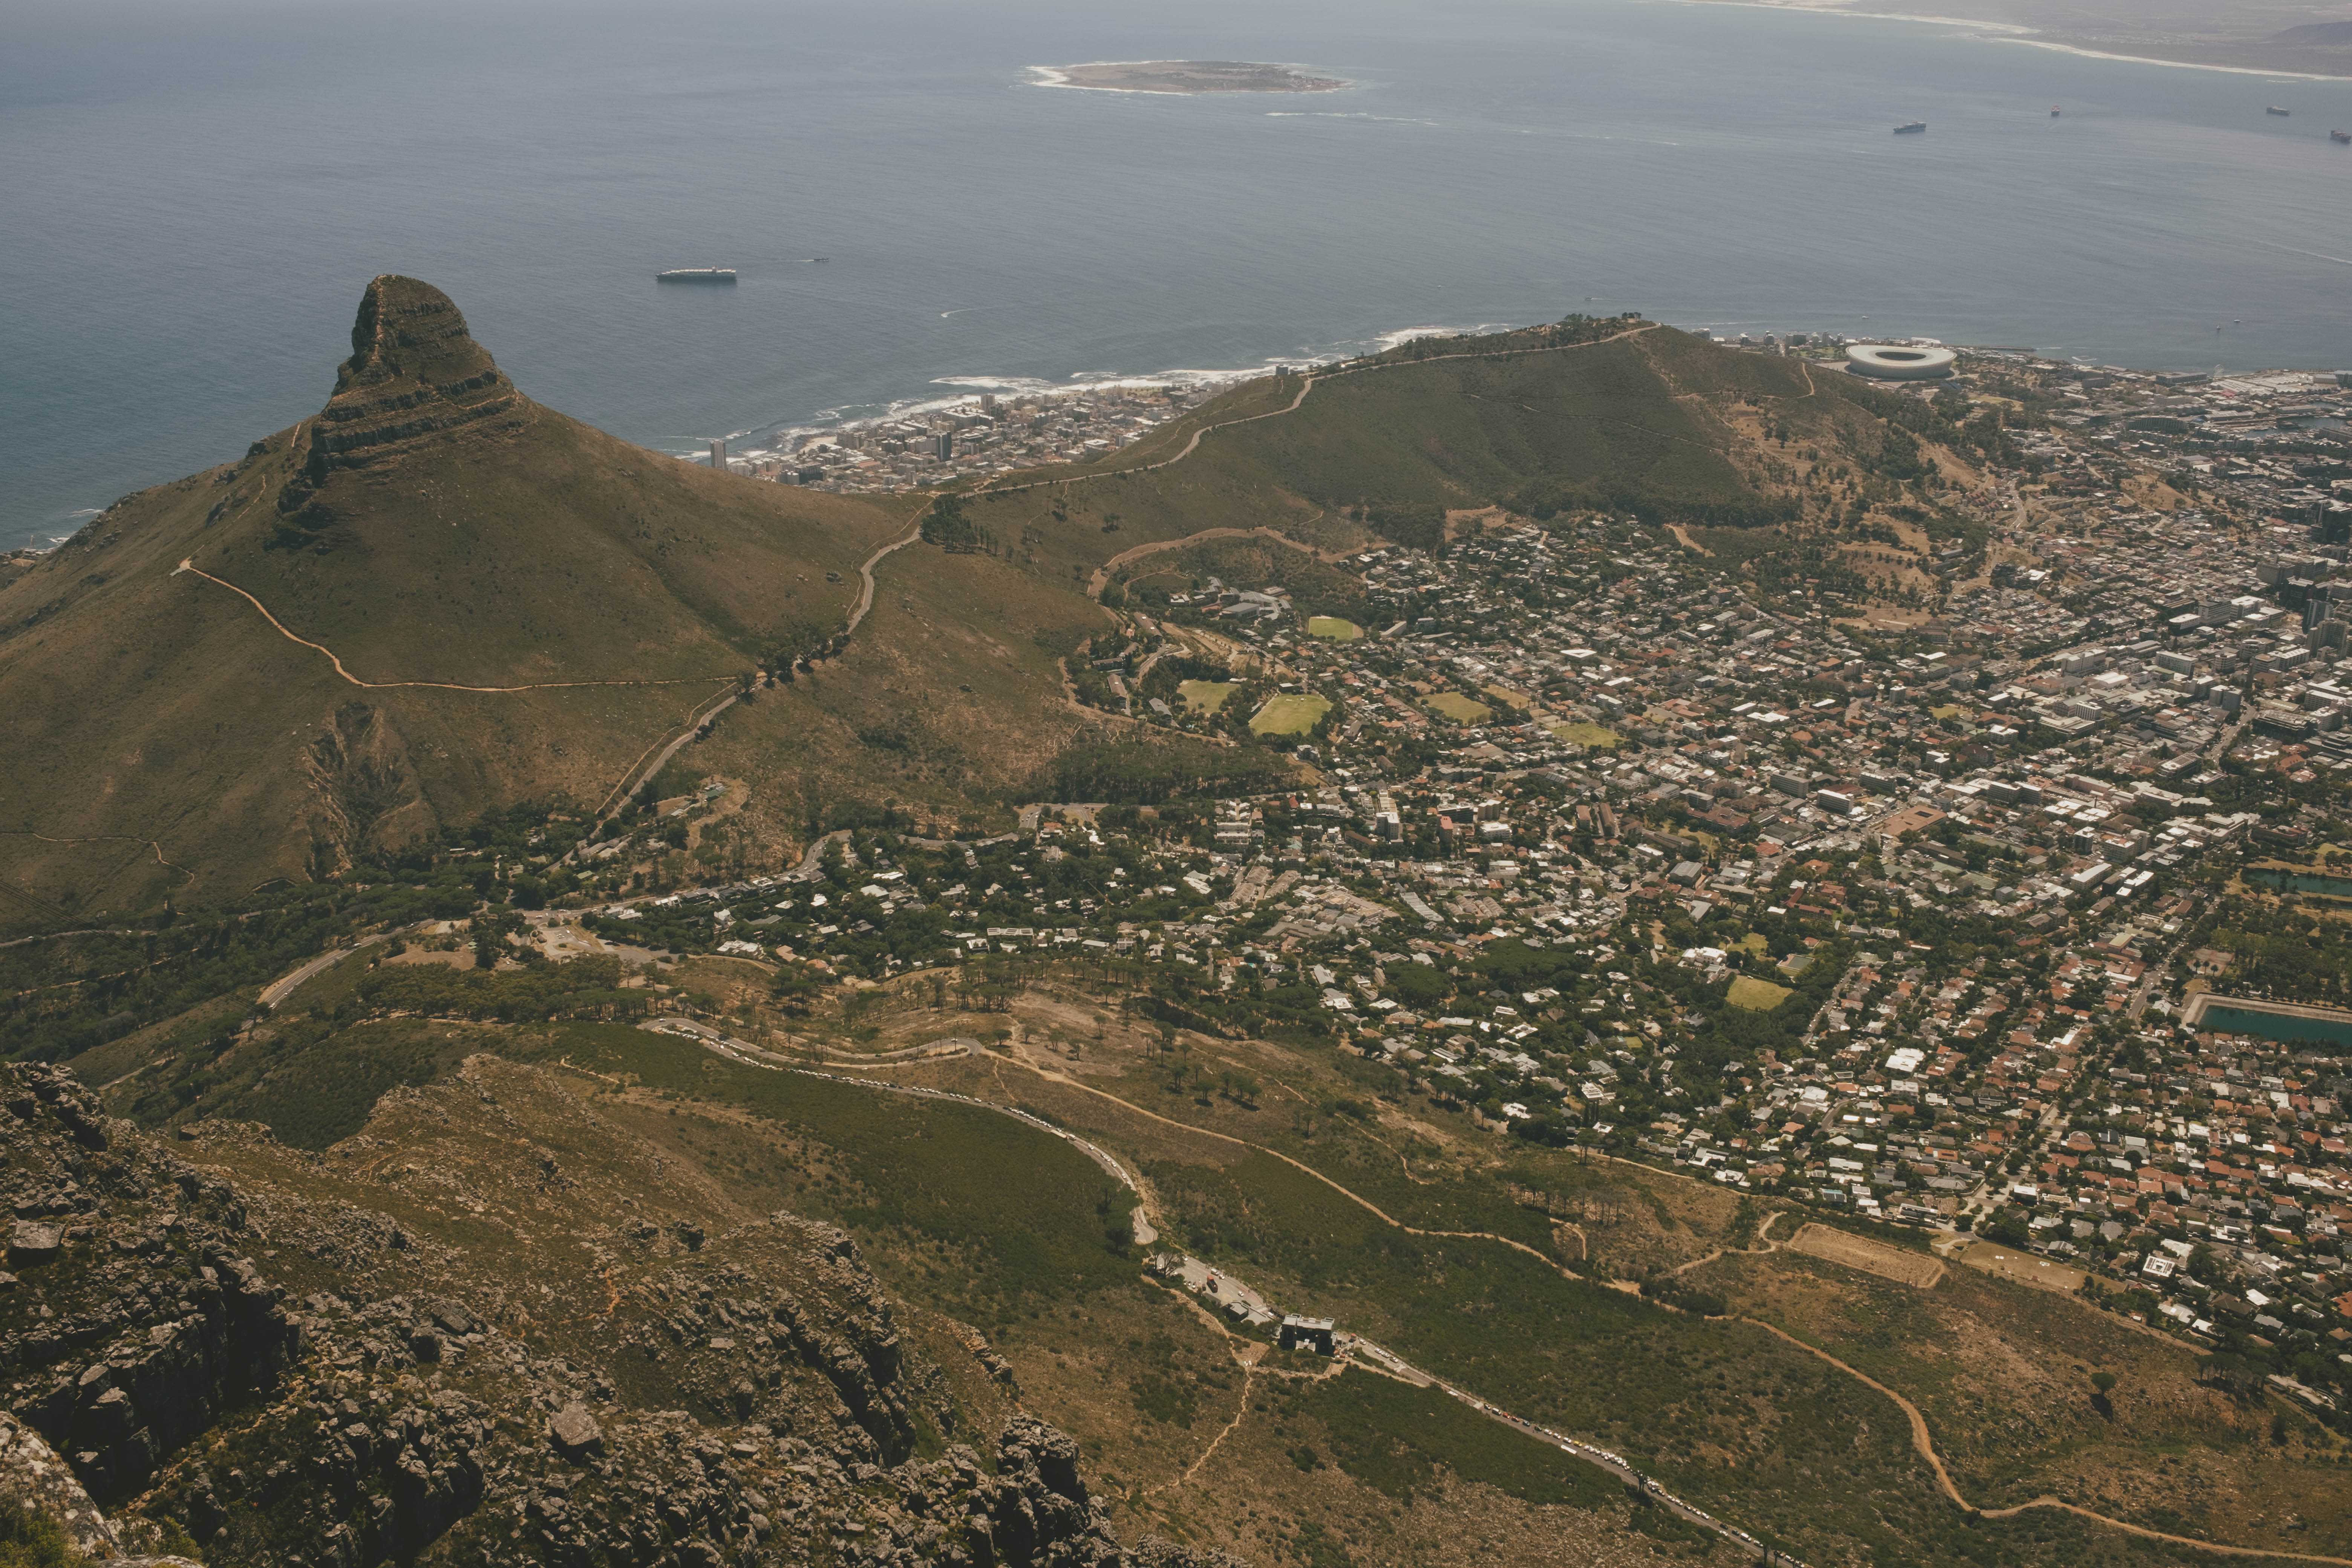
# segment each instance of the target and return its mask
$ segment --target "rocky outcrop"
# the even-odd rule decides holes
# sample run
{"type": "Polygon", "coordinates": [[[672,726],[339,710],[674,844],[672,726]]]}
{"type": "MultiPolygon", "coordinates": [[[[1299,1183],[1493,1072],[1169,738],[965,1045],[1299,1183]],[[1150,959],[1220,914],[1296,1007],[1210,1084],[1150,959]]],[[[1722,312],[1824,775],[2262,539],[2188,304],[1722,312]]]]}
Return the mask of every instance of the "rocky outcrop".
{"type": "Polygon", "coordinates": [[[440,290],[417,279],[383,274],[367,285],[352,331],[352,356],[340,366],[335,392],[318,416],[304,426],[299,437],[303,460],[298,475],[279,494],[280,548],[315,535],[338,520],[333,506],[320,494],[336,470],[372,467],[391,459],[417,441],[479,426],[492,426],[522,414],[526,402],[471,334],[458,308],[440,290]]]}
{"type": "Polygon", "coordinates": [[[100,1498],[124,1494],[148,1479],[163,1458],[210,1426],[229,1403],[269,1389],[299,1352],[300,1333],[236,1243],[244,1216],[226,1187],[137,1138],[119,1145],[95,1097],[60,1068],[13,1068],[5,1080],[9,1146],[0,1192],[14,1207],[28,1262],[12,1298],[37,1299],[37,1310],[11,1312],[0,1342],[0,1406],[13,1410],[69,1459],[81,1481],[100,1498]]]}
{"type": "Polygon", "coordinates": [[[104,1514],[64,1462],[36,1432],[4,1412],[0,1412],[0,1496],[57,1523],[73,1550],[105,1562],[109,1568],[198,1568],[185,1557],[150,1552],[150,1531],[126,1531],[104,1514]]]}
{"type": "MultiPolygon", "coordinates": [[[[173,1150],[105,1117],[74,1079],[53,1068],[0,1067],[0,1188],[24,1224],[58,1232],[56,1247],[32,1247],[0,1309],[0,1486],[36,1473],[94,1551],[121,1553],[183,1531],[214,1568],[371,1568],[376,1563],[763,1568],[817,1562],[966,1568],[1234,1568],[1232,1560],[1160,1543],[1124,1547],[1088,1493],[1074,1441],[1016,1410],[983,1455],[956,1434],[1007,1398],[982,1369],[973,1406],[909,1348],[894,1306],[842,1229],[787,1214],[684,1237],[631,1213],[600,1232],[644,1249],[626,1290],[610,1271],[496,1286],[483,1259],[343,1198],[273,1184],[239,1188],[187,1160],[234,1156],[322,1182],[334,1161],[280,1151],[252,1125],[206,1124],[173,1150]],[[299,1295],[270,1276],[299,1268],[299,1295]],[[121,1504],[110,1521],[91,1497],[121,1504]]],[[[484,1068],[465,1091],[403,1091],[410,1109],[445,1127],[478,1116],[483,1147],[511,1162],[528,1069],[484,1068]]],[[[566,1189],[564,1209],[593,1226],[581,1191],[566,1189]]],[[[352,1152],[381,1160],[397,1150],[362,1137],[352,1152]]]]}
{"type": "Polygon", "coordinates": [[[319,811],[314,818],[312,874],[323,880],[348,866],[355,855],[379,842],[380,832],[424,805],[404,739],[388,715],[372,704],[352,700],[341,705],[302,750],[300,760],[319,811]]]}
{"type": "Polygon", "coordinates": [[[470,331],[459,309],[440,290],[415,279],[383,274],[370,281],[352,329],[352,354],[339,369],[336,390],[307,435],[314,478],[372,449],[489,419],[513,407],[519,395],[470,331]]]}

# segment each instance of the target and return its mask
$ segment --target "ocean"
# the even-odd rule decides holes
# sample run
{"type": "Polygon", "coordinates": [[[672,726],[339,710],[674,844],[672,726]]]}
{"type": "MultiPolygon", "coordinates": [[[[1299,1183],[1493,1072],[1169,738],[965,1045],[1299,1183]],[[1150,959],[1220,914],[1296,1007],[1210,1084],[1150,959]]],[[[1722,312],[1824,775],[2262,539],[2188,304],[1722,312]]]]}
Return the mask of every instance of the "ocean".
{"type": "Polygon", "coordinates": [[[1111,0],[613,5],[607,3],[17,0],[0,70],[0,547],[55,540],[122,493],[226,460],[324,401],[366,279],[400,270],[446,289],[514,380],[541,401],[665,451],[992,384],[1257,365],[1364,347],[1402,329],[1507,324],[1626,310],[1726,332],[1814,330],[2006,345],[2156,368],[2352,367],[2352,153],[2325,133],[2352,124],[2352,85],[2083,58],[1953,26],[1654,0],[1263,0],[1169,6],[1111,0]],[[1040,87],[1032,66],[1170,57],[1295,62],[1355,85],[1319,96],[1145,96],[1040,87]],[[736,267],[735,289],[656,287],[663,268],[736,267]]]}

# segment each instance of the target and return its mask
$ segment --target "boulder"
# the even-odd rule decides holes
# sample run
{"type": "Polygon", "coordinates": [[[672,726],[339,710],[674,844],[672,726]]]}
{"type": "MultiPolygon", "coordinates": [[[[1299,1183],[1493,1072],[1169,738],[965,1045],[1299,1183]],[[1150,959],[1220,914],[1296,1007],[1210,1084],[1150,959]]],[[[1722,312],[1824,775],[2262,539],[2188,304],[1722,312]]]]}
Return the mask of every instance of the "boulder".
{"type": "Polygon", "coordinates": [[[62,1234],[58,1227],[26,1220],[19,1220],[14,1223],[8,1246],[8,1258],[11,1262],[22,1266],[44,1263],[56,1258],[62,1246],[62,1234]]]}
{"type": "Polygon", "coordinates": [[[548,1431],[551,1441],[559,1453],[569,1458],[582,1458],[601,1451],[603,1440],[601,1427],[582,1404],[573,1402],[548,1419],[548,1431]]]}

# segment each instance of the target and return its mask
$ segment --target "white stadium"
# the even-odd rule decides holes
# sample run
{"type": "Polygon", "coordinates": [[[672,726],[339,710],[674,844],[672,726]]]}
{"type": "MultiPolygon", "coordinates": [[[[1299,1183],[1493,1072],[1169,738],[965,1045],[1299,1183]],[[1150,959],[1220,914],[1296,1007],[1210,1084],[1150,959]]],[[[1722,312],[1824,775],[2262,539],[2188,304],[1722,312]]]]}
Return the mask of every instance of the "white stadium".
{"type": "Polygon", "coordinates": [[[1855,344],[1846,348],[1849,373],[1866,377],[1889,380],[1924,380],[1948,377],[1953,374],[1957,353],[1949,348],[1855,344]]]}

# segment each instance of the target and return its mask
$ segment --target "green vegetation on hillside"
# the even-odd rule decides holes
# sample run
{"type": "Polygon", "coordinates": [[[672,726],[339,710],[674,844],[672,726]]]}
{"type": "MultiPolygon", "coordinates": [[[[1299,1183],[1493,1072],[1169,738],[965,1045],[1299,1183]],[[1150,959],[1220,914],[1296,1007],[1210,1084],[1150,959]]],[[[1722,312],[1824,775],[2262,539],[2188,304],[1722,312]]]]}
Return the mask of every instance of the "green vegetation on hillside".
{"type": "Polygon", "coordinates": [[[655,1089],[716,1100],[750,1112],[821,1152],[791,1194],[794,1208],[838,1221],[887,1247],[878,1262],[902,1289],[985,1322],[1004,1322],[1042,1304],[1067,1302],[1132,1281],[1139,1263],[1129,1248],[1131,1197],[1075,1147],[997,1112],[950,1102],[883,1094],[831,1079],[758,1069],[722,1060],[688,1042],[616,1026],[572,1025],[551,1035],[540,1049],[559,1051],[577,1065],[623,1074],[655,1089]]]}
{"type": "Polygon", "coordinates": [[[1264,751],[1216,746],[1196,742],[1152,740],[1073,745],[1055,759],[1043,793],[1059,801],[1096,801],[1132,805],[1157,805],[1180,795],[1234,795],[1259,793],[1280,785],[1289,775],[1283,760],[1264,751]]]}
{"type": "Polygon", "coordinates": [[[1599,1468],[1490,1420],[1438,1390],[1413,1387],[1359,1370],[1336,1379],[1315,1384],[1287,1407],[1323,1424],[1334,1464],[1402,1503],[1439,1488],[1441,1468],[1460,1481],[1490,1485],[1525,1501],[1597,1508],[1622,1495],[1621,1487],[1599,1468]]]}
{"type": "Polygon", "coordinates": [[[0,1568],[89,1568],[89,1559],[74,1550],[61,1527],[54,1521],[35,1512],[16,1499],[0,1499],[0,1568]]]}

